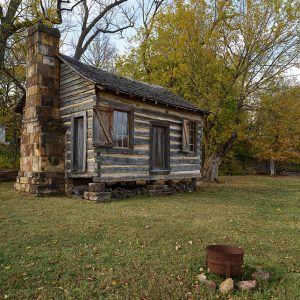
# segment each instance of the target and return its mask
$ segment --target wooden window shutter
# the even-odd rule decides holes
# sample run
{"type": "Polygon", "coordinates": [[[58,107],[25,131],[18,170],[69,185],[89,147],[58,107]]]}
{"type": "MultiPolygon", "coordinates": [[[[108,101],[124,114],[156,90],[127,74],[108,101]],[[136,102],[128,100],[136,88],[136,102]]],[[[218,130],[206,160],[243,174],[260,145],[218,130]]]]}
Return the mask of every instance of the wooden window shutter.
{"type": "Polygon", "coordinates": [[[189,148],[189,125],[188,127],[189,121],[187,120],[183,120],[182,127],[182,151],[184,152],[188,152],[189,148]]]}
{"type": "Polygon", "coordinates": [[[98,122],[98,124],[94,124],[94,142],[100,145],[107,146],[113,146],[112,130],[113,126],[113,108],[109,107],[95,107],[94,109],[94,113],[96,116],[96,122],[98,122]]]}

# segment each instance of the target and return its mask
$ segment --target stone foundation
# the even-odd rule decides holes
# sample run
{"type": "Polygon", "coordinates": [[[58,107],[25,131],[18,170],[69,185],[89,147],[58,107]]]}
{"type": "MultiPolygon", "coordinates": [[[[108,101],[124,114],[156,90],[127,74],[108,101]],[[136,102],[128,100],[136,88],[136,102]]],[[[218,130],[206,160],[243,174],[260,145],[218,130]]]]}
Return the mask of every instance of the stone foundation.
{"type": "Polygon", "coordinates": [[[15,185],[15,189],[18,191],[36,194],[36,195],[40,196],[49,195],[55,195],[64,194],[65,190],[65,182],[64,173],[52,173],[48,172],[48,173],[43,172],[43,173],[39,172],[30,174],[27,173],[25,177],[24,172],[19,172],[15,185]]]}
{"type": "Polygon", "coordinates": [[[111,198],[111,192],[93,192],[85,191],[84,194],[84,199],[94,201],[100,202],[104,202],[110,200],[111,198]]]}
{"type": "Polygon", "coordinates": [[[71,196],[83,198],[86,200],[101,202],[105,202],[111,200],[130,198],[136,196],[142,195],[151,196],[162,196],[171,195],[180,192],[191,192],[195,191],[196,185],[194,180],[188,179],[190,180],[164,181],[158,181],[147,183],[140,184],[140,182],[136,182],[132,184],[126,185],[126,183],[121,183],[112,185],[108,185],[104,183],[89,183],[83,186],[78,180],[77,183],[82,185],[75,186],[69,195],[71,196]]]}

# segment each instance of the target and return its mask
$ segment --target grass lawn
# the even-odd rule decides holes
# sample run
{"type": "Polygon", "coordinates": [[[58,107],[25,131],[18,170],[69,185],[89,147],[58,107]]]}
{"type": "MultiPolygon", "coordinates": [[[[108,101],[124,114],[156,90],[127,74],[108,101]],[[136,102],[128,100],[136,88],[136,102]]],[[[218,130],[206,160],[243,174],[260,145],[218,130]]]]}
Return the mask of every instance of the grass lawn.
{"type": "MultiPolygon", "coordinates": [[[[39,198],[13,191],[13,184],[0,184],[0,299],[108,299],[186,299],[188,294],[190,299],[223,299],[219,292],[212,292],[197,284],[195,277],[199,272],[199,267],[205,267],[206,246],[215,243],[224,243],[240,246],[245,249],[245,268],[244,277],[248,277],[252,267],[259,265],[271,273],[268,284],[263,284],[254,292],[234,292],[230,299],[300,299],[300,178],[292,177],[291,178],[246,177],[222,177],[223,184],[207,187],[203,192],[179,194],[161,198],[145,197],[100,204],[65,197],[39,198]]],[[[215,278],[219,283],[221,278],[215,278]]]]}

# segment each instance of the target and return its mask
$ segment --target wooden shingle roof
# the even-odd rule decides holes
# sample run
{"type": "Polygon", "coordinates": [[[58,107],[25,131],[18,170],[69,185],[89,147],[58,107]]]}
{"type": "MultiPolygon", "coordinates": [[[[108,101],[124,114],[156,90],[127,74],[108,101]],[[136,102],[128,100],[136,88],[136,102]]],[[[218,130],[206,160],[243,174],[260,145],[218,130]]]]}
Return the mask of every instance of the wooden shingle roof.
{"type": "Polygon", "coordinates": [[[207,111],[201,109],[165,88],[157,85],[154,85],[124,77],[87,65],[75,59],[60,53],[59,57],[63,62],[70,66],[73,70],[86,79],[102,87],[115,92],[138,97],[144,100],[171,106],[187,110],[205,114],[207,111]]]}

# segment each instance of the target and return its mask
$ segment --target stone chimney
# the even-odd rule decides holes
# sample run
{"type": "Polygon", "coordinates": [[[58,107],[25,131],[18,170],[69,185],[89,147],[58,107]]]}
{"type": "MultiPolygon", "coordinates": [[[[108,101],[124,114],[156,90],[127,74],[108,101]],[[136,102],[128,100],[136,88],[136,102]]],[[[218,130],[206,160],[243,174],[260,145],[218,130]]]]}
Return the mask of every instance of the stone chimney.
{"type": "Polygon", "coordinates": [[[40,195],[55,194],[64,193],[65,184],[64,173],[64,127],[60,120],[59,107],[59,62],[58,58],[60,33],[58,29],[51,28],[42,24],[38,24],[28,30],[27,43],[28,50],[26,68],[26,102],[24,110],[21,139],[20,156],[20,171],[15,184],[16,190],[28,192],[40,195]]]}

